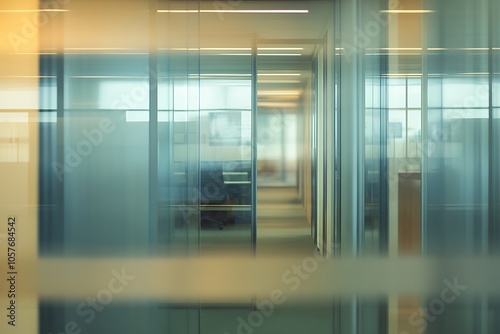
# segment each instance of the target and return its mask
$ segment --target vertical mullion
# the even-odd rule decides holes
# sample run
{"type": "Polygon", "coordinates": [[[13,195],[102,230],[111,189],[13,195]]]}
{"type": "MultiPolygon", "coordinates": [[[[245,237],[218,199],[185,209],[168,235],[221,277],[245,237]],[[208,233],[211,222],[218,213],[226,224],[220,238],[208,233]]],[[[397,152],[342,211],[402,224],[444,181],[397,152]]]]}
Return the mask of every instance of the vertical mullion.
{"type": "Polygon", "coordinates": [[[409,115],[408,102],[408,77],[406,77],[405,80],[405,133],[406,131],[405,138],[405,157],[408,162],[409,157],[408,154],[408,119],[409,115]]]}
{"type": "Polygon", "coordinates": [[[388,118],[387,95],[387,78],[383,76],[387,73],[387,68],[388,56],[382,56],[380,60],[380,104],[379,108],[380,136],[379,140],[380,154],[379,179],[380,192],[379,205],[380,212],[379,216],[380,246],[380,250],[381,254],[386,254],[388,250],[388,208],[389,204],[388,187],[389,177],[388,173],[387,152],[387,136],[388,118]]]}
{"type": "MultiPolygon", "coordinates": [[[[486,237],[481,241],[487,245],[482,245],[485,255],[494,253],[498,248],[498,243],[497,230],[495,224],[495,203],[494,199],[495,190],[494,186],[498,186],[494,181],[494,152],[493,148],[494,142],[494,129],[493,122],[494,118],[493,105],[493,66],[494,62],[493,55],[493,12],[494,8],[493,4],[493,0],[489,0],[487,5],[488,13],[488,21],[487,26],[488,32],[488,87],[489,91],[488,102],[488,184],[488,221],[486,231],[483,231],[483,236],[486,232],[486,237]]],[[[481,299],[481,327],[483,334],[489,331],[488,327],[489,303],[487,295],[483,295],[481,299]]]]}
{"type": "MultiPolygon", "coordinates": [[[[63,16],[61,15],[58,22],[60,26],[59,33],[57,37],[58,41],[59,49],[56,55],[56,109],[57,107],[56,116],[56,140],[57,144],[56,157],[56,161],[60,161],[65,165],[64,161],[65,123],[64,114],[65,116],[65,82],[64,77],[65,73],[64,40],[64,23],[63,16]]],[[[65,212],[64,207],[65,203],[64,198],[65,180],[64,177],[57,183],[56,194],[56,202],[57,210],[56,219],[57,223],[54,229],[49,231],[55,238],[51,238],[50,242],[53,246],[54,242],[61,248],[56,250],[59,251],[64,252],[64,216],[65,212]]]]}
{"type": "MultiPolygon", "coordinates": [[[[365,106],[365,83],[366,63],[365,56],[366,52],[364,47],[359,47],[360,54],[357,59],[358,70],[356,71],[357,90],[360,94],[357,94],[357,109],[354,110],[358,115],[357,138],[355,150],[358,152],[357,156],[358,162],[356,171],[358,179],[357,187],[355,196],[357,199],[357,216],[355,222],[357,226],[357,244],[356,255],[364,254],[365,234],[365,207],[366,203],[365,198],[365,159],[365,125],[366,121],[365,106]]],[[[362,1],[356,10],[357,20],[358,23],[363,23],[363,8],[362,1]]]]}
{"type": "Polygon", "coordinates": [[[318,102],[317,98],[318,92],[318,68],[317,45],[316,46],[316,50],[313,58],[312,71],[311,91],[315,93],[311,100],[311,104],[314,104],[311,109],[310,118],[310,138],[311,178],[311,233],[313,237],[313,242],[316,246],[318,241],[317,224],[317,171],[317,137],[317,124],[318,102]]]}
{"type": "MultiPolygon", "coordinates": [[[[148,180],[149,184],[148,188],[149,246],[150,253],[155,254],[158,248],[158,65],[157,42],[157,0],[149,0],[149,69],[148,73],[149,77],[149,121],[148,125],[149,135],[149,167],[148,180]]],[[[149,331],[151,331],[155,318],[155,311],[157,308],[156,302],[152,302],[148,305],[149,309],[148,316],[150,320],[148,323],[149,331]]]]}
{"type": "Polygon", "coordinates": [[[328,94],[327,90],[328,86],[328,49],[327,40],[328,34],[326,34],[323,39],[323,87],[322,91],[323,105],[323,130],[322,141],[323,157],[323,208],[322,218],[323,224],[323,237],[321,254],[325,254],[328,241],[327,235],[328,235],[328,218],[327,212],[328,202],[330,198],[330,189],[328,175],[328,156],[329,158],[328,149],[330,148],[328,138],[328,128],[329,120],[328,111],[329,109],[327,104],[328,100],[327,98],[328,94]]]}
{"type": "Polygon", "coordinates": [[[252,39],[251,80],[252,93],[251,98],[251,136],[252,140],[251,159],[251,225],[252,226],[251,233],[251,250],[253,255],[256,256],[257,218],[257,39],[255,34],[252,39]]]}
{"type": "MultiPolygon", "coordinates": [[[[421,253],[425,254],[427,250],[426,240],[427,222],[427,188],[428,172],[427,168],[428,132],[428,75],[427,60],[428,54],[427,35],[427,28],[428,21],[425,20],[429,17],[424,15],[422,19],[423,20],[422,29],[422,66],[421,89],[421,151],[420,149],[421,155],[421,253]]],[[[426,0],[422,0],[422,8],[430,8],[426,0]]]]}
{"type": "Polygon", "coordinates": [[[491,253],[496,247],[498,249],[495,224],[494,216],[495,217],[494,189],[495,185],[493,181],[494,180],[493,151],[494,140],[493,135],[494,128],[493,125],[494,114],[493,109],[493,15],[492,13],[493,9],[492,0],[488,1],[488,72],[488,83],[489,91],[488,102],[489,108],[488,113],[488,227],[489,243],[487,251],[491,253]]]}
{"type": "Polygon", "coordinates": [[[157,0],[150,0],[150,13],[149,18],[150,22],[149,61],[149,149],[149,231],[150,249],[155,251],[157,247],[158,213],[158,123],[158,66],[157,43],[157,0]]]}

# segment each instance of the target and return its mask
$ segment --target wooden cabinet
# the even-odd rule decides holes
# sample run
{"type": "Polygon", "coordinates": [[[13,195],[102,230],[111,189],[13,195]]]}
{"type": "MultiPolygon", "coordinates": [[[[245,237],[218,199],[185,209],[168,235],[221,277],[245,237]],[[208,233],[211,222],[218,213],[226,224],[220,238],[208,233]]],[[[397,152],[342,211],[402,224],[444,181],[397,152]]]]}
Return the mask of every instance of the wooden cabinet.
{"type": "Polygon", "coordinates": [[[399,173],[398,186],[398,251],[400,255],[419,255],[421,251],[421,173],[399,173]]]}

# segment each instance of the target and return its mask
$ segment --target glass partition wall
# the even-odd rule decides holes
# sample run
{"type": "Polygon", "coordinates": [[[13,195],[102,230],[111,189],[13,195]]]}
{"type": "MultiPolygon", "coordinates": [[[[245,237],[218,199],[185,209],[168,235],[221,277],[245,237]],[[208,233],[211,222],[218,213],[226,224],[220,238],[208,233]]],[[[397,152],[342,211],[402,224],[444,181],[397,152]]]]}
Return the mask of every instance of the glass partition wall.
{"type": "MultiPolygon", "coordinates": [[[[199,140],[200,160],[200,210],[201,214],[200,247],[200,255],[210,254],[220,256],[234,255],[238,253],[246,256],[251,255],[254,249],[252,221],[253,185],[253,149],[252,128],[254,103],[253,96],[253,58],[252,53],[253,35],[233,36],[206,36],[202,33],[201,40],[200,55],[200,111],[199,140]]],[[[215,17],[204,17],[200,25],[204,28],[205,20],[211,23],[215,17]]]]}
{"type": "MultiPolygon", "coordinates": [[[[423,123],[426,129],[424,141],[427,145],[424,158],[426,178],[422,189],[426,200],[424,209],[423,255],[467,256],[486,256],[494,253],[498,242],[494,236],[498,220],[497,211],[498,175],[496,150],[498,137],[494,111],[495,106],[494,77],[495,41],[498,37],[492,12],[498,5],[498,1],[480,1],[473,4],[465,2],[436,1],[427,4],[433,12],[426,20],[427,36],[427,62],[425,72],[427,84],[427,110],[423,123]],[[438,30],[439,34],[431,33],[438,30]]],[[[464,332],[495,332],[499,324],[490,318],[497,308],[498,300],[494,297],[488,298],[486,294],[475,294],[454,303],[439,319],[428,325],[428,333],[435,333],[445,330],[464,332]]]]}
{"type": "MultiPolygon", "coordinates": [[[[182,257],[251,255],[254,249],[253,172],[252,127],[255,89],[252,83],[255,79],[252,53],[253,34],[233,37],[232,42],[225,36],[200,36],[200,4],[196,2],[161,2],[133,1],[105,4],[78,2],[67,4],[57,21],[42,31],[40,95],[40,204],[40,256],[68,259],[90,258],[111,267],[117,258],[130,260],[160,256],[174,258],[182,257]],[[114,12],[113,18],[108,20],[102,15],[93,16],[100,5],[105,7],[104,13],[114,12]],[[94,39],[109,25],[120,26],[109,35],[94,39]],[[95,22],[91,29],[82,28],[89,21],[95,22]]],[[[72,320],[82,329],[93,333],[110,332],[170,332],[199,333],[200,318],[207,318],[197,299],[154,299],[119,301],[103,308],[99,303],[95,311],[86,311],[78,301],[56,302],[47,298],[40,303],[40,332],[57,332],[72,320]]],[[[92,273],[85,273],[81,279],[91,281],[92,273]]],[[[211,23],[217,13],[205,19],[211,23]]]]}
{"type": "MultiPolygon", "coordinates": [[[[116,271],[126,272],[126,267],[119,267],[108,259],[119,257],[138,257],[150,254],[155,241],[151,228],[157,225],[157,190],[155,170],[150,162],[156,159],[156,122],[147,122],[156,112],[155,103],[150,102],[156,91],[150,80],[149,69],[154,62],[153,55],[148,52],[150,40],[139,33],[149,31],[149,4],[142,2],[107,3],[107,11],[102,11],[99,3],[79,2],[67,3],[64,9],[68,11],[55,18],[41,33],[40,67],[43,75],[41,86],[45,88],[40,96],[40,155],[43,162],[40,172],[40,201],[43,205],[39,213],[39,256],[56,256],[74,263],[78,259],[91,259],[104,264],[99,275],[109,280],[116,271]],[[110,25],[120,26],[120,30],[105,28],[110,25]],[[106,14],[108,10],[118,14],[111,17],[106,14]]],[[[100,296],[95,309],[89,308],[89,304],[78,298],[68,298],[61,302],[42,300],[40,311],[40,333],[67,331],[69,326],[90,332],[113,332],[130,333],[144,330],[150,332],[154,326],[150,321],[150,316],[155,307],[148,301],[117,302],[107,306],[112,295],[100,296]],[[122,321],[128,317],[135,321],[122,321]],[[105,307],[106,311],[95,315],[105,307]]],[[[97,273],[83,271],[79,279],[90,280],[97,273]]],[[[49,4],[41,2],[42,8],[49,4]]]]}

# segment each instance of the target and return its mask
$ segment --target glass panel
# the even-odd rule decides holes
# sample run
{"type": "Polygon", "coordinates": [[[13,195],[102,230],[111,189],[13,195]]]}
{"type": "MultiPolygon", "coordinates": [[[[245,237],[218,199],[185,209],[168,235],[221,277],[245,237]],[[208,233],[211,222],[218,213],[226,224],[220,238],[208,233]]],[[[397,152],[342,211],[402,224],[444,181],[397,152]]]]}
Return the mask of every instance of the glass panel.
{"type": "MultiPolygon", "coordinates": [[[[440,102],[439,108],[429,109],[428,113],[426,158],[428,170],[427,193],[427,224],[426,244],[428,254],[474,254],[481,253],[486,245],[485,235],[487,227],[488,179],[488,99],[488,83],[486,78],[476,73],[487,71],[488,61],[487,53],[479,51],[459,51],[446,50],[435,53],[429,61],[429,84],[428,95],[430,101],[440,102]]],[[[442,40],[438,40],[436,34],[431,34],[431,46],[436,47],[448,47],[450,43],[461,48],[484,46],[485,25],[476,21],[468,21],[464,24],[455,16],[448,14],[456,10],[457,3],[447,2],[435,2],[437,12],[446,14],[433,16],[433,20],[440,18],[438,25],[447,34],[441,36],[442,40]],[[471,38],[458,38],[458,32],[450,29],[456,25],[457,29],[471,38]]],[[[470,11],[467,15],[471,18],[486,14],[485,0],[473,6],[465,1],[461,5],[470,7],[470,11]]]]}
{"type": "Polygon", "coordinates": [[[64,193],[72,196],[65,196],[64,209],[65,222],[64,249],[65,254],[102,256],[106,254],[137,254],[149,252],[149,231],[135,222],[148,217],[148,165],[149,155],[148,122],[133,122],[126,117],[126,110],[110,109],[112,102],[104,101],[104,97],[116,100],[123,96],[119,103],[129,105],[129,109],[147,110],[149,103],[149,93],[148,72],[143,73],[144,86],[139,79],[130,79],[148,66],[148,56],[110,55],[100,54],[74,55],[65,56],[65,106],[63,119],[57,119],[63,122],[64,132],[64,170],[57,175],[64,179],[64,193]],[[123,73],[109,64],[124,63],[130,72],[123,73]],[[117,199],[113,204],[103,202],[101,196],[117,199]],[[113,232],[119,229],[123,232],[119,234],[113,232]],[[113,79],[105,79],[100,77],[113,77],[113,79]],[[99,196],[90,196],[96,192],[99,196]],[[94,245],[89,249],[88,244],[94,245]]]}
{"type": "MultiPolygon", "coordinates": [[[[490,70],[492,73],[492,87],[491,87],[493,114],[491,133],[492,139],[492,144],[491,148],[492,155],[490,158],[492,162],[491,164],[492,178],[490,181],[490,187],[492,187],[492,197],[490,202],[492,213],[492,221],[489,223],[492,224],[493,235],[490,239],[492,243],[491,248],[493,253],[497,255],[500,254],[500,95],[500,35],[492,33],[492,46],[491,53],[492,67],[490,70]]],[[[500,10],[500,1],[491,1],[491,11],[494,12],[500,10]]],[[[494,19],[491,24],[492,26],[492,32],[496,31],[500,28],[500,22],[494,19]]],[[[497,320],[492,327],[492,331],[500,330],[500,324],[497,320]]],[[[499,307],[498,302],[491,308],[496,309],[499,307]]]]}
{"type": "Polygon", "coordinates": [[[421,99],[421,79],[419,78],[407,78],[407,89],[408,108],[420,108],[422,100],[421,99]]]}
{"type": "MultiPolygon", "coordinates": [[[[424,137],[426,138],[424,160],[426,167],[423,189],[426,205],[424,209],[425,223],[423,232],[424,254],[431,256],[456,256],[485,255],[488,251],[489,198],[490,128],[489,110],[490,102],[488,74],[490,69],[488,51],[488,23],[489,1],[479,1],[473,3],[461,1],[431,1],[429,9],[435,11],[428,18],[429,23],[427,36],[429,43],[428,71],[429,83],[427,91],[430,107],[427,112],[424,137]]],[[[427,323],[427,333],[437,333],[450,330],[465,333],[469,331],[487,331],[487,302],[484,296],[477,295],[446,306],[446,312],[427,323]]],[[[431,295],[422,300],[423,305],[430,305],[435,297],[431,295]]]]}
{"type": "MultiPolygon", "coordinates": [[[[200,84],[200,51],[198,3],[183,1],[176,2],[166,1],[158,1],[158,13],[152,13],[151,21],[155,16],[157,27],[157,46],[158,64],[157,69],[150,69],[153,81],[157,83],[158,122],[157,128],[158,172],[157,186],[158,200],[157,253],[166,257],[187,259],[198,255],[200,251],[200,232],[199,228],[201,195],[200,184],[200,84]]],[[[154,333],[199,333],[200,313],[197,303],[186,296],[178,298],[161,298],[151,313],[151,317],[155,326],[154,333]]]]}
{"type": "MultiPolygon", "coordinates": [[[[56,46],[49,52],[41,47],[45,53],[58,53],[41,57],[41,72],[49,76],[42,81],[41,107],[45,109],[40,129],[42,139],[40,143],[41,162],[45,164],[41,169],[40,202],[48,205],[40,213],[40,256],[55,255],[71,260],[84,257],[107,263],[97,272],[109,280],[119,270],[133,276],[133,270],[118,267],[104,260],[113,257],[143,256],[150,253],[153,245],[150,227],[156,225],[155,211],[150,205],[151,194],[157,190],[150,187],[151,170],[150,122],[134,122],[127,118],[127,110],[146,111],[151,109],[150,99],[148,42],[149,26],[148,5],[138,1],[130,1],[124,6],[108,3],[104,12],[100,3],[66,2],[67,12],[52,20],[50,29],[43,31],[42,40],[56,46]],[[130,15],[134,16],[134,26],[130,25],[130,15]],[[62,26],[52,26],[56,22],[61,22],[62,26]],[[109,29],[110,25],[119,29],[109,29]]],[[[153,305],[144,301],[119,301],[109,304],[110,293],[108,289],[106,296],[98,293],[94,310],[87,300],[42,301],[41,313],[44,317],[40,324],[40,332],[59,332],[68,326],[95,333],[106,332],[134,333],[142,330],[152,332],[152,325],[148,320],[153,305]]],[[[81,272],[82,281],[95,280],[95,272],[81,272]]]]}
{"type": "MultiPolygon", "coordinates": [[[[199,256],[216,259],[237,256],[245,258],[252,256],[254,249],[252,234],[254,221],[252,215],[254,174],[252,165],[254,138],[252,138],[253,114],[253,80],[257,78],[253,76],[252,35],[234,36],[228,31],[220,31],[209,36],[202,36],[200,43],[200,89],[199,162],[200,223],[199,256]]],[[[252,301],[250,297],[244,297],[233,299],[226,294],[210,301],[205,300],[200,303],[200,333],[207,333],[230,331],[239,324],[236,319],[240,315],[245,317],[251,309],[252,301]]],[[[200,18],[200,30],[205,30],[214,24],[233,19],[231,14],[220,14],[223,18],[215,14],[203,13],[200,18]]],[[[221,268],[230,272],[235,268],[221,268]]]]}
{"type": "MultiPolygon", "coordinates": [[[[200,108],[200,196],[201,214],[200,251],[202,255],[215,254],[222,256],[236,253],[250,255],[252,250],[251,236],[252,232],[251,201],[252,183],[252,136],[252,57],[248,55],[222,55],[227,51],[201,51],[200,108]]],[[[238,40],[240,47],[250,48],[252,42],[248,39],[238,40]]],[[[224,36],[220,36],[216,41],[222,45],[213,45],[213,49],[224,48],[224,36]]]]}
{"type": "Polygon", "coordinates": [[[407,104],[407,84],[406,79],[395,79],[393,78],[388,80],[388,107],[392,109],[395,108],[405,108],[407,104]]]}

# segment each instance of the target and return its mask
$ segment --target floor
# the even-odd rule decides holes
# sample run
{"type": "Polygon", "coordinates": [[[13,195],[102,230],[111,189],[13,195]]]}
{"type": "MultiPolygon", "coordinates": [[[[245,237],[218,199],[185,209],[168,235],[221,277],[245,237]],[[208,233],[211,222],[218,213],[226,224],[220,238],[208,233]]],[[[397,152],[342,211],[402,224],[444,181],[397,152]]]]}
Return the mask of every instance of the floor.
{"type": "MultiPolygon", "coordinates": [[[[270,334],[281,333],[300,334],[309,333],[313,330],[317,333],[331,333],[333,326],[332,319],[333,309],[331,305],[319,305],[313,301],[292,302],[288,300],[281,304],[276,304],[254,309],[251,301],[246,305],[233,305],[229,307],[213,305],[201,309],[199,316],[199,326],[201,334],[270,334]]],[[[304,257],[312,256],[315,249],[310,233],[310,226],[306,218],[306,214],[295,188],[282,188],[259,188],[258,192],[257,221],[257,246],[256,250],[257,258],[262,258],[276,256],[295,256],[304,257]]],[[[231,226],[221,231],[211,229],[205,230],[200,238],[204,240],[200,250],[213,250],[214,245],[224,245],[234,251],[246,249],[251,231],[231,226]],[[239,241],[244,244],[240,247],[236,245],[239,241]],[[223,240],[230,237],[231,241],[223,240]]],[[[263,301],[252,301],[258,305],[264,305],[263,301]]]]}

